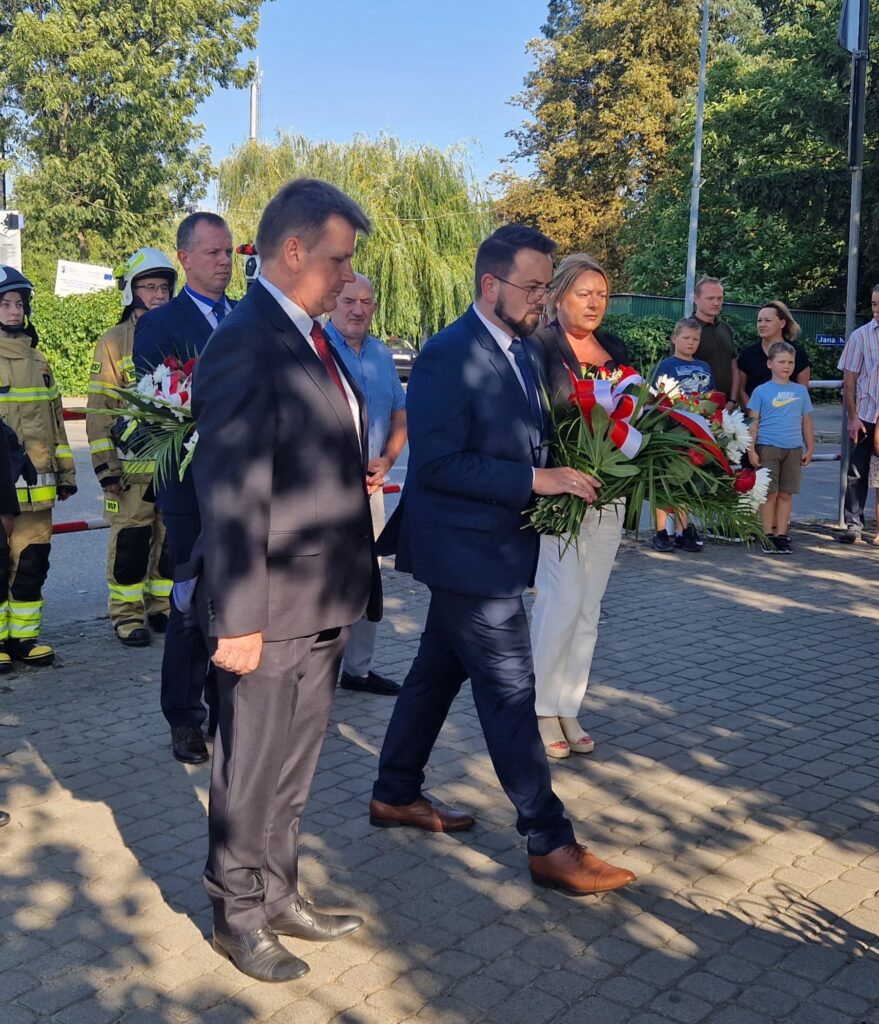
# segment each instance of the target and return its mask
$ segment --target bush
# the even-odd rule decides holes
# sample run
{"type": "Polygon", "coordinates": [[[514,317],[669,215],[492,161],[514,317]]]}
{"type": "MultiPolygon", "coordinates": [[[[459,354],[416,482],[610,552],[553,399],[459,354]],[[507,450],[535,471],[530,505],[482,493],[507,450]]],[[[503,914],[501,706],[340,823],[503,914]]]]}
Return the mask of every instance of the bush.
{"type": "MultiPolygon", "coordinates": [[[[631,315],[609,314],[604,319],[602,326],[608,330],[621,336],[627,344],[633,365],[642,372],[646,372],[659,359],[669,354],[671,333],[675,323],[674,319],[658,316],[639,318],[631,315]]],[[[825,380],[841,380],[841,371],[836,368],[842,349],[819,346],[814,339],[802,335],[798,341],[806,348],[812,363],[811,378],[825,380]]],[[[738,351],[759,340],[754,322],[732,315],[723,317],[733,330],[738,351]]],[[[819,398],[828,398],[834,392],[820,391],[819,398]]]]}
{"type": "Polygon", "coordinates": [[[105,331],[118,321],[122,309],[120,293],[114,289],[107,289],[97,293],[60,298],[52,295],[39,295],[34,299],[33,320],[39,336],[39,347],[47,357],[62,394],[66,396],[85,396],[96,342],[105,331]]]}

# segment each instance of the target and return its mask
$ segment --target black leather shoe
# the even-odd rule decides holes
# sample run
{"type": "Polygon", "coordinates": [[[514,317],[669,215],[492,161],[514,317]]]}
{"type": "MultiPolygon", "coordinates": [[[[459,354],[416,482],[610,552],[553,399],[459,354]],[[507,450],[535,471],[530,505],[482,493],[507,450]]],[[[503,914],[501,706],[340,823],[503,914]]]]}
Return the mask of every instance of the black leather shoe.
{"type": "Polygon", "coordinates": [[[287,908],[269,922],[269,927],[278,934],[314,941],[323,941],[334,940],[355,932],[363,923],[363,919],[356,915],[334,915],[322,913],[315,910],[311,901],[297,897],[287,908]]]}
{"type": "Polygon", "coordinates": [[[401,688],[399,684],[374,672],[369,672],[367,676],[363,677],[354,676],[343,671],[340,678],[340,687],[347,690],[358,692],[371,693],[379,695],[397,695],[401,688]]]}
{"type": "Polygon", "coordinates": [[[0,827],[10,824],[11,819],[10,813],[0,810],[0,827]]]}
{"type": "Polygon", "coordinates": [[[149,626],[154,633],[161,634],[166,634],[168,623],[168,617],[166,613],[159,612],[157,613],[149,614],[147,618],[149,626]]]}
{"type": "Polygon", "coordinates": [[[213,949],[230,962],[244,974],[257,980],[268,982],[281,982],[299,979],[309,972],[308,965],[285,949],[272,931],[266,928],[240,935],[230,935],[220,932],[215,928],[213,934],[213,949]]]}
{"type": "Polygon", "coordinates": [[[199,764],[208,760],[208,752],[204,737],[198,727],[191,725],[187,725],[179,727],[172,727],[171,731],[173,756],[179,761],[192,764],[199,764]]]}

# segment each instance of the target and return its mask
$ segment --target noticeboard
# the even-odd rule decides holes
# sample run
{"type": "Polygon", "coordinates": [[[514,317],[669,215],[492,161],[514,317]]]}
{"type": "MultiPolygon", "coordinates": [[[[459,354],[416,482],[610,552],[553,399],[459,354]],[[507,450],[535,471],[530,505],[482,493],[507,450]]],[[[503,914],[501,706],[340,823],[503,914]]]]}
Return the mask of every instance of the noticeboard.
{"type": "Polygon", "coordinates": [[[111,268],[102,266],[63,260],[59,260],[57,266],[55,289],[55,296],[63,296],[96,292],[113,286],[114,282],[111,268]]]}

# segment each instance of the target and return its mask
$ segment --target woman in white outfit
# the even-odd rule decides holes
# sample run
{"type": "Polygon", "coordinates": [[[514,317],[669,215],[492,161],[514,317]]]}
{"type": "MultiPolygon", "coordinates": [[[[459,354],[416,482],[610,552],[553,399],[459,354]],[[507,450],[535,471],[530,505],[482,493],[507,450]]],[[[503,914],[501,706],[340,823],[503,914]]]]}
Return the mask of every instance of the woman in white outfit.
{"type": "MultiPolygon", "coordinates": [[[[598,511],[588,510],[577,541],[564,552],[566,539],[541,535],[531,633],[536,679],[536,711],[547,756],[566,758],[572,753],[591,753],[596,743],[577,720],[588,682],[596,640],[601,603],[621,538],[624,508],[622,503],[598,511]]],[[[625,343],[614,334],[599,329],[608,304],[609,286],[603,267],[586,254],[572,254],[564,259],[554,275],[549,311],[554,321],[533,336],[543,349],[552,404],[567,407],[573,390],[572,379],[602,367],[613,369],[629,360],[625,343]]]]}

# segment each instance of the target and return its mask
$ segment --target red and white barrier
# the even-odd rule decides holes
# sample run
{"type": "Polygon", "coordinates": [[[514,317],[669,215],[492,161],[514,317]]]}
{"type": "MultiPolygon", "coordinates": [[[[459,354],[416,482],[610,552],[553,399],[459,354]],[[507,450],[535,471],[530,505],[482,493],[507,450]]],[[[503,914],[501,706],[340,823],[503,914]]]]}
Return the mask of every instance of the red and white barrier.
{"type": "Polygon", "coordinates": [[[54,523],[52,530],[53,534],[62,534],[79,532],[109,528],[110,523],[102,519],[96,519],[92,520],[82,520],[54,523]]]}
{"type": "MultiPolygon", "coordinates": [[[[110,523],[103,519],[93,519],[91,520],[79,520],[54,523],[52,530],[54,535],[104,529],[109,528],[110,523]]],[[[398,493],[402,490],[399,484],[388,484],[383,487],[383,494],[390,494],[398,493]]]]}

